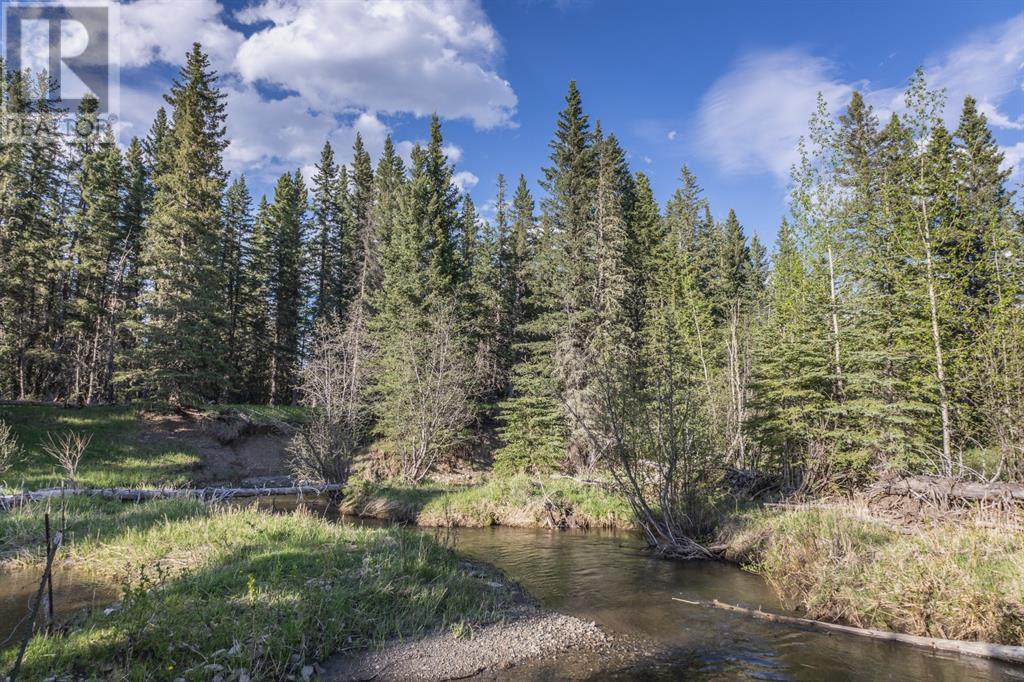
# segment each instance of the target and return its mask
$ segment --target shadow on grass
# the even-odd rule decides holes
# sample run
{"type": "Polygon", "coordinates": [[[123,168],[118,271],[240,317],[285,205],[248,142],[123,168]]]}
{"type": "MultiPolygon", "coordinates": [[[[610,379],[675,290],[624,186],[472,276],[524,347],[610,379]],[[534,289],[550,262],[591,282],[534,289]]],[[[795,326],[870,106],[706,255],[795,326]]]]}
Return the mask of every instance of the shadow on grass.
{"type": "Polygon", "coordinates": [[[127,406],[72,408],[15,405],[0,407],[0,419],[10,424],[24,452],[22,459],[6,475],[6,485],[32,490],[59,485],[63,475],[45,449],[48,438],[70,430],[91,438],[83,457],[77,475],[78,484],[91,487],[183,485],[189,481],[189,472],[200,462],[197,454],[175,444],[145,444],[138,441],[140,422],[136,408],[127,406]]]}
{"type": "MultiPolygon", "coordinates": [[[[116,543],[129,534],[141,534],[159,524],[207,516],[212,512],[203,502],[192,500],[164,500],[141,503],[129,503],[96,498],[73,497],[67,499],[66,516],[67,530],[61,552],[61,558],[78,558],[95,546],[116,543]]],[[[54,529],[61,525],[60,499],[52,499],[46,502],[37,502],[0,514],[0,562],[17,558],[23,561],[42,561],[45,555],[44,514],[49,511],[54,529]]]]}
{"type": "MultiPolygon", "coordinates": [[[[416,636],[442,624],[495,617],[511,594],[495,590],[468,574],[456,556],[426,537],[399,529],[367,530],[333,525],[308,516],[265,516],[242,513],[211,519],[192,530],[206,530],[208,546],[226,546],[208,564],[182,571],[159,568],[168,563],[166,556],[131,566],[137,573],[126,588],[123,606],[112,614],[94,613],[67,635],[39,636],[30,645],[25,663],[26,680],[61,674],[118,679],[208,679],[223,670],[245,669],[253,679],[280,679],[332,654],[354,652],[394,638],[416,636]]],[[[2,662],[9,666],[12,656],[8,652],[2,662]]]]}

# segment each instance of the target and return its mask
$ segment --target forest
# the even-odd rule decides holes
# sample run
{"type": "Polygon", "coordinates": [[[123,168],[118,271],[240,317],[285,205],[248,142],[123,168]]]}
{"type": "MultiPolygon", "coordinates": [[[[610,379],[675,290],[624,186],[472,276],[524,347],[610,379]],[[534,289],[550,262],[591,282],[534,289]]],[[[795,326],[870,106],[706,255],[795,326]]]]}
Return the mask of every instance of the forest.
{"type": "MultiPolygon", "coordinates": [[[[914,471],[1014,481],[1024,475],[1024,235],[1001,154],[973,98],[965,99],[955,131],[943,126],[943,93],[929,91],[920,71],[906,89],[906,111],[881,121],[857,92],[837,120],[821,100],[793,169],[790,206],[771,254],[732,212],[717,220],[692,173],[683,166],[678,188],[662,210],[643,173],[631,171],[617,137],[589,119],[573,82],[558,117],[538,202],[525,179],[497,178],[493,221],[481,219],[470,197],[457,192],[436,116],[427,143],[414,149],[407,167],[389,139],[375,164],[357,136],[350,168],[339,167],[327,142],[308,187],[300,172],[282,174],[272,196],[253,200],[243,175],[232,179],[223,169],[225,105],[207,58],[196,44],[145,139],[133,138],[123,153],[108,130],[64,146],[44,136],[2,147],[0,243],[0,396],[91,405],[138,399],[178,402],[343,403],[353,446],[374,435],[391,445],[410,481],[422,478],[438,455],[453,447],[485,408],[495,411],[503,437],[495,462],[511,470],[590,472],[618,446],[653,448],[623,431],[632,411],[671,404],[694,467],[768,472],[789,489],[811,493],[858,484],[884,473],[914,471]],[[344,395],[322,396],[325,362],[350,373],[344,395]]],[[[58,115],[29,77],[8,73],[3,110],[45,119],[58,115]]],[[[95,126],[95,109],[87,99],[77,114],[82,130],[95,126]]]]}
{"type": "MultiPolygon", "coordinates": [[[[877,113],[858,91],[836,112],[820,96],[800,143],[774,245],[763,244],[730,208],[710,205],[687,165],[663,207],[616,137],[585,106],[575,81],[569,82],[537,188],[522,173],[494,178],[494,203],[482,211],[456,185],[439,116],[406,160],[389,137],[375,160],[357,134],[349,157],[325,142],[309,178],[299,169],[279,176],[271,196],[254,197],[244,176],[225,171],[227,105],[209,58],[196,42],[146,136],[121,146],[89,97],[78,107],[73,140],[46,134],[4,138],[0,153],[0,470],[22,478],[20,489],[0,499],[0,566],[52,551],[35,540],[50,491],[26,490],[63,468],[59,511],[81,529],[68,551],[100,572],[124,571],[103,543],[121,541],[141,573],[127,585],[118,628],[133,633],[161,612],[160,628],[192,646],[191,653],[165,653],[161,633],[139,658],[93,652],[88,628],[106,628],[96,615],[79,635],[33,639],[27,665],[80,672],[141,670],[161,678],[186,659],[199,680],[211,655],[237,656],[254,678],[283,679],[336,651],[357,651],[443,623],[456,637],[510,609],[516,589],[481,579],[440,547],[396,529],[362,530],[305,516],[278,516],[177,500],[141,501],[140,484],[151,498],[207,495],[188,455],[150,452],[134,432],[127,405],[154,423],[181,417],[234,430],[222,439],[287,432],[288,482],[326,486],[342,513],[429,525],[635,528],[660,557],[730,560],[763,574],[779,595],[815,618],[928,636],[1017,644],[1024,642],[1020,547],[1014,544],[1024,472],[1024,215],[998,145],[976,100],[948,103],[916,70],[899,111],[877,113]],[[940,481],[943,501],[913,530],[827,507],[870,490],[933,500],[940,481]],[[285,624],[259,599],[297,590],[318,620],[298,609],[285,624]],[[354,572],[311,593],[336,566],[366,565],[385,551],[392,557],[368,584],[354,572]],[[482,456],[487,466],[471,487],[448,487],[434,476],[482,456]],[[965,519],[993,490],[1007,535],[965,519]],[[253,605],[246,636],[270,643],[236,650],[237,604],[253,605]],[[88,499],[66,503],[64,492],[139,500],[138,512],[88,499]],[[391,583],[420,596],[444,584],[443,595],[396,607],[391,583]],[[224,583],[222,598],[194,602],[208,578],[197,566],[224,583]],[[196,564],[177,573],[160,562],[185,547],[196,564]],[[187,609],[202,609],[213,635],[187,630],[187,609]],[[284,548],[289,556],[258,566],[251,557],[284,548]],[[927,578],[903,587],[873,573],[927,578]],[[23,447],[60,465],[25,463],[23,447]],[[74,424],[78,432],[42,433],[49,423],[74,424]],[[355,592],[374,616],[352,615],[355,592]],[[244,568],[231,553],[234,541],[245,545],[244,568]],[[144,503],[165,520],[150,529],[144,503]],[[958,533],[931,522],[948,513],[958,533]]],[[[53,129],[64,112],[47,98],[48,80],[0,66],[0,130],[29,119],[36,131],[53,129]]]]}

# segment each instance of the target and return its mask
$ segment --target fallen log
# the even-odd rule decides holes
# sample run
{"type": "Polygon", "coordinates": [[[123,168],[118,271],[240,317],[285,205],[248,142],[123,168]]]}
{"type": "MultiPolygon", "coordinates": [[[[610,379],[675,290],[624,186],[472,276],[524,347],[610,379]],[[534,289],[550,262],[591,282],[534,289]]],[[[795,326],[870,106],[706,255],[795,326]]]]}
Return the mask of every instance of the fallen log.
{"type": "Polygon", "coordinates": [[[943,639],[849,626],[790,616],[774,614],[755,609],[749,609],[724,603],[717,600],[707,601],[694,601],[673,597],[674,601],[710,608],[721,609],[772,622],[808,628],[829,633],[835,632],[906,644],[935,651],[941,651],[994,659],[1019,664],[1024,663],[1024,646],[1003,645],[990,643],[943,639]]]}
{"type": "Polygon", "coordinates": [[[970,501],[989,501],[1010,500],[1024,502],[1024,484],[997,482],[990,483],[967,481],[924,475],[918,475],[903,478],[882,480],[872,486],[872,493],[883,495],[922,495],[938,498],[949,498],[970,501]]]}
{"type": "Polygon", "coordinates": [[[312,495],[342,491],[344,486],[340,484],[326,484],[324,485],[303,485],[268,487],[243,487],[239,488],[221,487],[141,489],[123,488],[53,488],[0,496],[0,507],[11,507],[30,502],[63,497],[78,496],[98,497],[129,502],[136,502],[155,499],[178,498],[194,498],[204,500],[219,500],[237,498],[282,495],[312,495]]]}

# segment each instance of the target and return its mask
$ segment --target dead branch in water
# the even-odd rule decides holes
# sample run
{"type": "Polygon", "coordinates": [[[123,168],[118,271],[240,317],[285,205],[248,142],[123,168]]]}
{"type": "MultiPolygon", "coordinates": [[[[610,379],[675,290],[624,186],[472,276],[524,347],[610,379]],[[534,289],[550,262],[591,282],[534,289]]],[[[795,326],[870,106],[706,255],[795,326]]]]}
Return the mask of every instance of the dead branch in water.
{"type": "Polygon", "coordinates": [[[219,501],[223,499],[281,495],[313,495],[340,491],[344,486],[340,484],[326,484],[324,485],[302,485],[258,488],[248,487],[235,488],[227,487],[139,489],[125,488],[55,488],[0,496],[0,508],[9,508],[30,502],[65,496],[82,496],[106,498],[129,502],[138,502],[146,500],[173,498],[193,498],[203,500],[219,501]]]}
{"type": "Polygon", "coordinates": [[[1003,645],[990,643],[943,639],[849,626],[802,618],[769,613],[756,609],[749,609],[716,601],[694,601],[673,597],[674,601],[710,608],[715,608],[734,612],[767,621],[809,628],[826,632],[838,632],[881,640],[901,643],[928,649],[988,658],[1015,663],[1024,663],[1024,646],[1003,645]]]}

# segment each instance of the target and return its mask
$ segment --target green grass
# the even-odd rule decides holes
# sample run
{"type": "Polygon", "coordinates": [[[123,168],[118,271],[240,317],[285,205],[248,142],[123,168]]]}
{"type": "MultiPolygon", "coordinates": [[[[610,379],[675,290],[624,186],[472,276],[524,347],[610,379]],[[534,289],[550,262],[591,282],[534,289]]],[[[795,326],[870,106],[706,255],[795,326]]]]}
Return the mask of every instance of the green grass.
{"type": "Polygon", "coordinates": [[[280,421],[295,424],[303,423],[308,417],[308,408],[297,405],[261,405],[239,404],[225,404],[216,406],[210,410],[215,411],[222,409],[233,409],[248,415],[258,421],[280,421]]]}
{"type": "Polygon", "coordinates": [[[580,528],[632,528],[632,513],[626,501],[620,496],[597,486],[587,485],[568,478],[535,479],[522,474],[508,478],[492,477],[480,485],[467,487],[428,482],[415,486],[397,482],[384,484],[354,483],[346,492],[344,510],[349,513],[408,522],[424,526],[456,526],[479,527],[495,525],[530,527],[546,525],[548,517],[545,508],[545,497],[551,500],[562,510],[569,525],[580,528]]]}
{"type": "Polygon", "coordinates": [[[24,452],[22,457],[0,482],[0,487],[37,489],[59,485],[64,473],[43,449],[50,434],[56,437],[63,432],[71,430],[92,437],[81,462],[77,478],[78,485],[89,487],[183,485],[189,482],[189,472],[200,462],[196,454],[172,445],[145,445],[137,441],[140,421],[136,410],[130,407],[91,407],[82,409],[30,406],[0,406],[0,419],[10,424],[24,452]]]}
{"type": "Polygon", "coordinates": [[[810,509],[785,511],[747,511],[736,516],[724,527],[723,538],[728,545],[727,556],[766,576],[789,607],[804,611],[813,618],[941,638],[974,640],[1024,645],[1024,533],[1014,530],[943,524],[920,528],[908,535],[881,523],[839,509],[810,509]]]}
{"type": "MultiPolygon", "coordinates": [[[[120,580],[124,590],[123,605],[110,616],[96,611],[68,633],[34,637],[27,651],[24,679],[42,679],[48,676],[137,680],[164,679],[209,680],[219,671],[244,670],[253,679],[282,679],[331,654],[359,651],[392,638],[415,636],[436,627],[459,628],[493,618],[516,596],[514,590],[489,587],[472,568],[429,537],[398,529],[361,529],[334,524],[305,513],[274,515],[243,509],[215,509],[194,502],[156,501],[135,505],[77,501],[71,511],[76,531],[66,550],[82,568],[120,580]]],[[[42,515],[41,504],[17,511],[18,521],[4,521],[4,536],[13,525],[20,535],[42,515]]],[[[13,650],[0,655],[3,670],[12,664],[13,650]]],[[[24,558],[39,548],[25,547],[19,551],[24,558]]]]}

